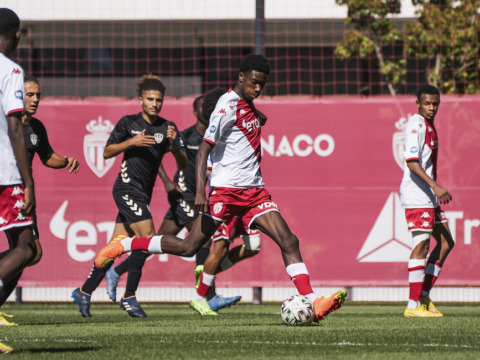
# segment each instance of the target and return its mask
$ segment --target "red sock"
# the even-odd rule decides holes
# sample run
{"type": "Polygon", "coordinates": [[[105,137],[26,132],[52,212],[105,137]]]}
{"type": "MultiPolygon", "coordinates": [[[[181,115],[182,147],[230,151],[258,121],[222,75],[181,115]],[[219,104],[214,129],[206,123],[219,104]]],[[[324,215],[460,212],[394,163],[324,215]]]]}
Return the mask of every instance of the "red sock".
{"type": "Polygon", "coordinates": [[[409,288],[410,290],[409,299],[416,301],[420,301],[421,294],[425,276],[424,271],[425,273],[425,266],[417,266],[408,268],[409,274],[409,288]]]}
{"type": "Polygon", "coordinates": [[[131,247],[131,251],[138,250],[148,251],[149,245],[152,238],[151,235],[150,237],[137,238],[133,238],[132,240],[131,247]]]}
{"type": "Polygon", "coordinates": [[[200,278],[200,280],[199,285],[197,289],[197,294],[202,297],[206,298],[209,290],[211,286],[206,285],[203,281],[203,271],[200,278]]]}
{"type": "Polygon", "coordinates": [[[313,290],[311,286],[310,281],[309,275],[305,274],[299,274],[292,277],[292,281],[293,281],[300,295],[305,295],[314,293],[313,292],[313,290]]]}

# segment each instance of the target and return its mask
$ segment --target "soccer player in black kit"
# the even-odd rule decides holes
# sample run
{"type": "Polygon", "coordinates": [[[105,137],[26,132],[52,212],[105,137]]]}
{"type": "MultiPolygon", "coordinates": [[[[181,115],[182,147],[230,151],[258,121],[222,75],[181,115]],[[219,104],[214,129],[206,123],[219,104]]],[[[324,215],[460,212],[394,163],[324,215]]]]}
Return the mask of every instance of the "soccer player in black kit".
{"type": "MultiPolygon", "coordinates": [[[[41,97],[41,93],[39,84],[36,78],[27,74],[24,78],[24,107],[25,111],[22,117],[22,124],[30,169],[35,155],[37,153],[43,164],[48,167],[55,169],[65,168],[71,173],[77,173],[79,169],[79,163],[75,157],[61,156],[56,154],[50,145],[45,127],[41,121],[32,116],[37,112],[41,97]]],[[[0,290],[0,306],[3,305],[15,288],[23,272],[20,272],[0,290]]],[[[32,228],[36,249],[36,253],[35,258],[26,266],[32,266],[38,263],[42,256],[43,251],[39,239],[39,234],[36,222],[36,218],[34,213],[34,223],[32,228]]],[[[15,323],[9,322],[4,318],[5,314],[0,312],[0,325],[16,325],[15,323]]],[[[0,253],[0,259],[11,251],[7,251],[0,253]]],[[[10,244],[14,242],[6,232],[10,244]]]]}
{"type": "MultiPolygon", "coordinates": [[[[166,88],[157,76],[151,75],[144,75],[138,81],[136,90],[142,109],[140,113],[122,117],[111,133],[104,150],[104,158],[108,159],[123,153],[121,169],[113,188],[113,197],[119,210],[116,221],[112,239],[127,234],[131,236],[150,236],[156,234],[149,206],[159,166],[165,153],[171,151],[176,161],[178,168],[183,169],[187,163],[183,142],[174,123],[158,116],[162,107],[166,88]]],[[[149,253],[141,251],[136,251],[131,254],[128,264],[128,276],[126,290],[120,302],[120,306],[132,317],[146,317],[145,313],[138,303],[135,294],[141,275],[141,270],[149,253]]],[[[73,291],[72,297],[77,304],[81,315],[85,317],[92,317],[89,310],[91,295],[100,283],[112,262],[102,270],[94,265],[83,286],[73,291]]]]}
{"type": "MultiPolygon", "coordinates": [[[[184,142],[188,161],[186,168],[176,170],[173,181],[168,177],[161,164],[158,170],[158,174],[162,181],[168,196],[170,207],[165,216],[156,234],[167,234],[176,235],[185,227],[189,232],[198,214],[194,207],[196,191],[195,172],[195,160],[200,143],[203,141],[203,136],[208,125],[209,114],[206,118],[203,115],[203,95],[194,99],[193,106],[193,112],[196,118],[196,123],[180,132],[180,136],[184,142]]],[[[116,301],[116,288],[122,274],[128,271],[131,257],[127,257],[122,263],[115,267],[112,266],[106,273],[105,278],[107,281],[107,291],[109,296],[112,301],[116,301]]],[[[216,310],[232,305],[240,300],[241,296],[229,297],[224,297],[216,294],[213,286],[209,295],[210,306],[216,310]]],[[[208,256],[211,240],[196,255],[197,264],[202,264],[208,256]]],[[[219,94],[215,96],[216,100],[228,90],[220,87],[209,91],[219,94]]],[[[217,100],[211,107],[210,113],[212,112],[217,100]]]]}

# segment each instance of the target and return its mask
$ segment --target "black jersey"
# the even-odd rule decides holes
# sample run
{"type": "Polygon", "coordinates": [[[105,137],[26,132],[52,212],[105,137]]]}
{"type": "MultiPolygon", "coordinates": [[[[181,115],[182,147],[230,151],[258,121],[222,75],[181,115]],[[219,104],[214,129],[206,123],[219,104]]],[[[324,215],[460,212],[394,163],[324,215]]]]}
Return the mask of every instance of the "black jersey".
{"type": "MultiPolygon", "coordinates": [[[[132,187],[151,197],[159,166],[165,153],[171,151],[170,141],[166,137],[168,126],[177,126],[172,122],[157,116],[157,121],[153,124],[149,124],[140,113],[133,115],[128,115],[121,118],[110,135],[106,145],[124,142],[140,133],[145,129],[145,135],[153,135],[157,144],[149,147],[133,147],[124,151],[120,172],[116,181],[116,185],[132,187]]],[[[179,147],[184,146],[180,138],[179,147]]]]}
{"type": "Polygon", "coordinates": [[[203,140],[203,135],[205,134],[200,134],[196,129],[196,125],[194,125],[188,128],[187,128],[180,132],[180,135],[185,144],[186,152],[187,157],[188,161],[186,168],[183,170],[177,170],[173,180],[178,184],[183,193],[187,192],[195,195],[196,190],[195,169],[195,162],[197,153],[200,145],[203,140]]]}
{"type": "Polygon", "coordinates": [[[37,153],[43,162],[47,161],[54,153],[53,149],[49,143],[47,133],[45,128],[42,122],[35,118],[31,118],[30,122],[26,123],[22,123],[28,155],[30,167],[31,167],[35,153],[37,153]]]}

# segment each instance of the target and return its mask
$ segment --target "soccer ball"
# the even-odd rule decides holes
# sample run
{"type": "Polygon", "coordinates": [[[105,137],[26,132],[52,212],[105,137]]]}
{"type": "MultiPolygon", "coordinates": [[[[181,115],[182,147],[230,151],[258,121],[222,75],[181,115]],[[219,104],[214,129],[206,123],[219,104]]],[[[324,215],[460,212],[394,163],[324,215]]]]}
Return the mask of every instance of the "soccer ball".
{"type": "Polygon", "coordinates": [[[282,320],[285,324],[290,325],[310,325],[313,320],[315,315],[312,302],[306,297],[301,295],[293,295],[285,300],[282,304],[281,310],[281,314],[282,320]]]}

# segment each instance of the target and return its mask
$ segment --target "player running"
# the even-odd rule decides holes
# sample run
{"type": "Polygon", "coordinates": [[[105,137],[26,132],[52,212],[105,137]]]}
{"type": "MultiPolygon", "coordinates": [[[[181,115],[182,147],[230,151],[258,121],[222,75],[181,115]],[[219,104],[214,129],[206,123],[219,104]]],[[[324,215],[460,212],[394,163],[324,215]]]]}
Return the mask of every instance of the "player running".
{"type": "MultiPolygon", "coordinates": [[[[187,237],[182,239],[169,235],[159,235],[151,237],[133,238],[120,235],[99,251],[95,260],[95,265],[100,268],[108,267],[115,258],[126,252],[137,250],[145,250],[151,253],[165,253],[183,256],[193,256],[222,223],[239,215],[252,228],[256,228],[272,238],[280,248],[287,273],[294,283],[299,293],[309,298],[314,303],[315,321],[320,321],[331,312],[339,309],[343,304],[347,295],[345,290],[340,290],[326,298],[317,296],[313,291],[307,269],[301,258],[298,239],[290,230],[264,186],[260,170],[261,150],[261,128],[256,109],[253,102],[260,94],[268,79],[270,64],[263,56],[251,54],[242,60],[236,86],[221,97],[213,114],[197,155],[196,168],[197,193],[195,203],[197,209],[201,212],[187,237]],[[213,165],[210,184],[213,188],[208,201],[205,192],[205,180],[207,159],[210,154],[213,165]]],[[[197,293],[189,303],[199,313],[206,313],[211,311],[205,298],[197,293]]]]}
{"type": "MultiPolygon", "coordinates": [[[[113,240],[120,234],[127,234],[139,237],[151,236],[155,234],[154,226],[149,206],[158,170],[165,153],[171,151],[177,163],[177,167],[182,169],[186,166],[187,160],[182,140],[174,123],[158,116],[162,108],[166,88],[157,76],[149,75],[143,75],[137,83],[137,94],[142,110],[139,114],[125,116],[120,119],[111,133],[104,150],[104,157],[107,159],[123,153],[123,158],[119,174],[113,188],[113,196],[119,210],[112,236],[113,240]]],[[[125,310],[133,317],[147,317],[145,313],[138,303],[135,294],[141,275],[141,270],[149,253],[144,251],[136,251],[131,254],[128,264],[128,276],[126,290],[120,302],[120,307],[125,310]]],[[[92,317],[89,310],[90,306],[91,295],[105,276],[108,267],[99,268],[94,265],[88,277],[82,287],[73,290],[72,297],[77,304],[81,315],[85,317],[92,317]]]]}
{"type": "MultiPolygon", "coordinates": [[[[71,173],[77,173],[79,169],[79,163],[75,157],[61,156],[57,155],[53,150],[49,142],[46,130],[42,122],[34,117],[38,109],[40,103],[41,95],[39,83],[35,77],[27,74],[24,78],[24,106],[25,112],[22,118],[22,123],[25,141],[27,149],[30,170],[32,170],[32,164],[35,154],[38,154],[43,164],[48,167],[56,169],[66,168],[71,173]]],[[[0,291],[0,306],[3,305],[15,288],[23,272],[19,272],[16,276],[7,283],[4,286],[0,291]]],[[[36,256],[27,266],[32,266],[38,263],[42,257],[43,251],[39,239],[39,234],[36,222],[36,217],[34,213],[33,218],[33,237],[35,242],[36,256]]],[[[18,325],[4,318],[6,314],[0,312],[0,325],[18,325]]],[[[0,259],[7,255],[10,250],[5,251],[7,252],[0,253],[0,259]]],[[[7,237],[12,244],[15,239],[11,239],[7,231],[7,237]]]]}
{"type": "Polygon", "coordinates": [[[429,296],[430,291],[439,275],[444,262],[454,245],[445,215],[439,204],[448,204],[452,199],[451,193],[436,182],[437,174],[438,137],[434,124],[434,119],[440,104],[440,92],[435,86],[425,85],[419,89],[416,101],[419,113],[409,118],[405,132],[405,159],[404,174],[400,189],[401,202],[404,208],[409,230],[412,234],[413,248],[408,265],[410,294],[407,306],[404,313],[404,317],[443,317],[442,313],[436,308],[429,296]],[[432,234],[437,243],[425,264],[429,248],[429,242],[432,234]]]}
{"type": "MultiPolygon", "coordinates": [[[[34,186],[28,159],[21,119],[24,108],[23,100],[24,90],[24,72],[20,66],[5,56],[16,50],[20,37],[20,20],[13,10],[5,8],[0,8],[0,154],[0,231],[5,231],[9,239],[10,251],[0,261],[0,289],[2,289],[35,258],[36,251],[32,228],[35,203],[34,186]]],[[[0,353],[10,353],[14,349],[0,342],[0,353]]]]}

